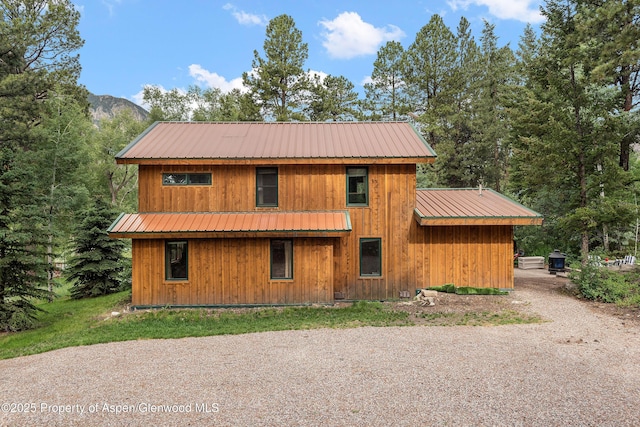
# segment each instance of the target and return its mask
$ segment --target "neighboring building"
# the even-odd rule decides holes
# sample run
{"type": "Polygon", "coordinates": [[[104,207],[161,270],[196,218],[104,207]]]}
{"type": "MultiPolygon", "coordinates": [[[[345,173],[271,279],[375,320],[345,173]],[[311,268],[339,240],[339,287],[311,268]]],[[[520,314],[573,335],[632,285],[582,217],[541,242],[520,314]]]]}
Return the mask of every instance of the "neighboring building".
{"type": "Polygon", "coordinates": [[[513,225],[541,225],[542,216],[490,190],[416,190],[416,164],[434,162],[436,155],[411,124],[395,122],[253,123],[195,123],[159,122],[148,129],[115,157],[119,164],[139,164],[139,213],[121,215],[108,230],[113,238],[132,238],[133,264],[132,305],[138,306],[242,305],[332,303],[337,299],[358,300],[382,300],[399,298],[401,292],[414,295],[415,289],[449,283],[462,286],[513,288],[513,225]]]}

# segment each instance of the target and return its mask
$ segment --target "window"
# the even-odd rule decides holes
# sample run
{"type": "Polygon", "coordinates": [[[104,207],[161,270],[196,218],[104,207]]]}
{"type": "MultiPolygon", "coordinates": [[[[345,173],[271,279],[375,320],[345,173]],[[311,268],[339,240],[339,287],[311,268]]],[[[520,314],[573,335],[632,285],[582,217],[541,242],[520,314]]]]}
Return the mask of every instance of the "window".
{"type": "Polygon", "coordinates": [[[163,185],[210,185],[212,181],[211,173],[163,173],[163,185]]]}
{"type": "Polygon", "coordinates": [[[356,206],[368,206],[368,171],[366,167],[347,167],[347,205],[356,206]]]}
{"type": "Polygon", "coordinates": [[[360,276],[381,276],[381,238],[360,238],[360,276]]]}
{"type": "Polygon", "coordinates": [[[261,207],[278,207],[278,168],[256,168],[256,206],[261,207]]]}
{"type": "Polygon", "coordinates": [[[166,243],[165,266],[165,276],[167,280],[188,280],[188,242],[184,241],[171,241],[166,243]]]}
{"type": "Polygon", "coordinates": [[[270,255],[271,253],[271,279],[293,279],[293,240],[274,240],[271,241],[270,255]]]}

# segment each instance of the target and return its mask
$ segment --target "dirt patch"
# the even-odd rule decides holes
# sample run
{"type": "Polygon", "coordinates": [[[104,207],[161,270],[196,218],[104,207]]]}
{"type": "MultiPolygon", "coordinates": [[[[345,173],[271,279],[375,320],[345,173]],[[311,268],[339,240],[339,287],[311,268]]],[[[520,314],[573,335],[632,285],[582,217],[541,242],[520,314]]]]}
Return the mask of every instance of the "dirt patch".
{"type": "Polygon", "coordinates": [[[563,295],[578,300],[592,311],[596,313],[615,317],[620,319],[628,326],[635,326],[640,327],[640,307],[620,307],[614,304],[609,304],[585,300],[579,297],[574,285],[566,276],[549,274],[546,270],[535,269],[531,270],[515,269],[514,290],[508,295],[462,295],[439,293],[435,300],[435,306],[423,306],[410,300],[384,303],[391,308],[410,313],[410,320],[417,324],[434,324],[446,326],[452,326],[462,324],[483,324],[483,320],[492,324],[548,321],[532,311],[526,296],[530,293],[563,295]]]}

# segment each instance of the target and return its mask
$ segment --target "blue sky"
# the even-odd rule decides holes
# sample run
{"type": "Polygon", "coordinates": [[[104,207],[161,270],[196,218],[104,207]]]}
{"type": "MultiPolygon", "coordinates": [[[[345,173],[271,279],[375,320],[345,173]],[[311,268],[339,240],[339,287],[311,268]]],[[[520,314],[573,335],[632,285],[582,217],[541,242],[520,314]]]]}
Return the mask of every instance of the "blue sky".
{"type": "Polygon", "coordinates": [[[398,40],[406,49],[415,39],[416,33],[427,23],[433,14],[440,14],[451,30],[455,31],[461,16],[465,16],[471,23],[474,37],[479,40],[484,19],[494,24],[501,45],[509,43],[515,49],[526,22],[537,28],[543,20],[539,13],[540,0],[400,0],[396,1],[360,0],[353,1],[321,0],[72,0],[81,13],[80,32],[86,44],[80,51],[80,61],[83,69],[80,80],[93,94],[123,97],[141,103],[141,93],[145,84],[158,85],[168,90],[174,88],[185,89],[192,85],[221,88],[224,92],[241,85],[241,73],[250,71],[254,49],[263,57],[262,47],[265,40],[265,27],[269,20],[281,14],[291,15],[309,47],[309,57],[304,68],[323,73],[346,76],[361,93],[362,86],[371,72],[378,48],[389,40],[398,40]]]}

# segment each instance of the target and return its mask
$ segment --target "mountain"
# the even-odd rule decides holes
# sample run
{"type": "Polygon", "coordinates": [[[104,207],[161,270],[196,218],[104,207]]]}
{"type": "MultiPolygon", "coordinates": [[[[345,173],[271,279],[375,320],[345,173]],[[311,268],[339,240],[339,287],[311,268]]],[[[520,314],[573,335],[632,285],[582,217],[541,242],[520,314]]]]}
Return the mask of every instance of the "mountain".
{"type": "Polygon", "coordinates": [[[149,114],[145,109],[130,101],[124,98],[120,98],[107,95],[96,95],[89,93],[88,100],[90,104],[90,111],[92,115],[94,123],[98,124],[100,120],[114,118],[115,114],[124,109],[130,109],[137,120],[142,121],[146,120],[149,114]]]}

